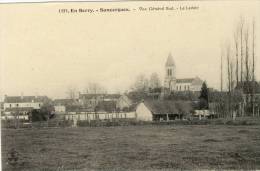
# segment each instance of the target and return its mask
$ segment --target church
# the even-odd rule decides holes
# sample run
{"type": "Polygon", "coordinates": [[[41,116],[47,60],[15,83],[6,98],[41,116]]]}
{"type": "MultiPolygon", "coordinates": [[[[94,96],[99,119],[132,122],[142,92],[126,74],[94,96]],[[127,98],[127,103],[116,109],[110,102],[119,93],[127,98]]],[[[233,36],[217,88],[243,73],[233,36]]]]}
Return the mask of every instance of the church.
{"type": "Polygon", "coordinates": [[[171,54],[172,53],[170,53],[165,64],[165,73],[164,84],[164,88],[169,90],[170,92],[175,91],[187,91],[196,92],[200,91],[202,86],[203,82],[199,77],[189,78],[181,78],[177,79],[176,76],[176,66],[173,58],[171,54]]]}

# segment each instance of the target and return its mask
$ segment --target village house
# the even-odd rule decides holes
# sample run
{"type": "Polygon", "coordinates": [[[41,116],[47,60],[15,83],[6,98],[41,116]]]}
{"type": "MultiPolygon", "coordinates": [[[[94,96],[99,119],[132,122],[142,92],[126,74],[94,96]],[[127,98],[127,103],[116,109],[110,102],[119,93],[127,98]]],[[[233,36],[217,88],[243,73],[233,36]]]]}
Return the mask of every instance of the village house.
{"type": "Polygon", "coordinates": [[[142,121],[169,121],[177,119],[181,119],[185,116],[190,115],[191,114],[193,110],[192,103],[187,101],[174,101],[158,100],[155,100],[151,101],[146,101],[142,102],[137,106],[136,111],[136,119],[142,121]]]}
{"type": "Polygon", "coordinates": [[[51,100],[46,96],[22,96],[24,95],[18,96],[9,96],[5,95],[3,107],[4,109],[4,114],[7,115],[24,115],[28,113],[34,109],[40,109],[44,104],[49,102],[51,100]]]}

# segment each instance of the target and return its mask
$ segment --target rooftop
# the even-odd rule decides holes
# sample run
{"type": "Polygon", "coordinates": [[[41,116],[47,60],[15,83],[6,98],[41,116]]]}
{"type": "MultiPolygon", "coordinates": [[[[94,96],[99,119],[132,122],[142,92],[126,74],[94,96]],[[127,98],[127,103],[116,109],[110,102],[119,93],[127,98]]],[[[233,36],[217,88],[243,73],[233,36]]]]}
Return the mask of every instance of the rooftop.
{"type": "Polygon", "coordinates": [[[4,102],[7,103],[23,103],[38,102],[44,102],[50,99],[46,96],[5,96],[4,102]]]}
{"type": "Polygon", "coordinates": [[[144,101],[145,106],[154,114],[177,114],[190,113],[193,109],[192,102],[188,101],[179,101],[161,100],[154,100],[152,101],[144,101]]]}

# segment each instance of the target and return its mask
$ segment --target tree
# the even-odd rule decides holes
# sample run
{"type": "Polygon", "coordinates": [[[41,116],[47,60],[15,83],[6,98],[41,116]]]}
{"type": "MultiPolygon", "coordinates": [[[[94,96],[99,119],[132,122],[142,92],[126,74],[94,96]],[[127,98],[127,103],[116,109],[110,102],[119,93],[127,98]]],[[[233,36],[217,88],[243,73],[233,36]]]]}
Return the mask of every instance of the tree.
{"type": "Polygon", "coordinates": [[[234,38],[235,45],[235,49],[236,63],[236,74],[235,72],[236,76],[236,85],[238,85],[239,81],[239,68],[238,53],[238,49],[239,51],[238,46],[238,41],[239,43],[238,37],[239,31],[238,29],[235,33],[234,38]]]}
{"type": "Polygon", "coordinates": [[[223,53],[224,51],[222,46],[221,51],[221,61],[220,68],[221,70],[220,75],[221,73],[220,78],[220,89],[222,93],[223,90],[223,58],[224,54],[223,53]]]}
{"type": "Polygon", "coordinates": [[[149,87],[152,89],[161,87],[161,82],[157,73],[152,73],[150,77],[149,87]]]}
{"type": "Polygon", "coordinates": [[[255,21],[253,18],[252,27],[252,64],[253,62],[252,66],[253,64],[252,69],[252,80],[253,84],[252,91],[252,101],[253,117],[255,114],[255,21]]]}
{"type": "MultiPolygon", "coordinates": [[[[249,59],[249,33],[248,28],[247,28],[244,35],[245,43],[245,69],[246,69],[245,72],[245,81],[247,82],[246,87],[245,86],[247,92],[249,92],[250,92],[250,74],[249,59]]],[[[248,109],[249,99],[249,94],[247,93],[246,96],[246,105],[248,109]]]]}
{"type": "Polygon", "coordinates": [[[244,21],[242,17],[241,16],[239,25],[240,35],[240,59],[241,57],[240,62],[240,68],[241,66],[240,71],[240,80],[242,83],[243,79],[243,29],[244,21]]]}
{"type": "Polygon", "coordinates": [[[203,82],[201,89],[200,95],[199,98],[199,104],[200,102],[199,107],[201,109],[208,109],[208,90],[206,82],[203,82]]]}
{"type": "Polygon", "coordinates": [[[105,93],[106,92],[104,87],[99,84],[95,82],[89,82],[85,90],[87,92],[85,93],[94,94],[98,94],[105,93]]]}
{"type": "Polygon", "coordinates": [[[134,84],[132,88],[134,90],[132,91],[143,92],[147,92],[149,87],[149,83],[148,85],[149,82],[147,78],[146,78],[144,74],[141,74],[137,76],[134,84]]]}
{"type": "Polygon", "coordinates": [[[230,114],[232,107],[231,109],[232,101],[232,91],[234,87],[233,82],[234,84],[233,75],[233,71],[234,67],[233,62],[231,56],[230,47],[231,46],[227,45],[226,53],[227,65],[227,79],[228,83],[227,81],[228,91],[228,111],[230,114]]]}
{"type": "Polygon", "coordinates": [[[53,115],[54,108],[53,106],[48,104],[47,106],[46,104],[44,105],[39,109],[33,109],[31,112],[31,118],[32,122],[39,121],[47,121],[54,116],[53,115]]]}
{"type": "Polygon", "coordinates": [[[73,86],[69,86],[67,91],[68,97],[69,98],[75,100],[77,95],[77,89],[73,86]]]}

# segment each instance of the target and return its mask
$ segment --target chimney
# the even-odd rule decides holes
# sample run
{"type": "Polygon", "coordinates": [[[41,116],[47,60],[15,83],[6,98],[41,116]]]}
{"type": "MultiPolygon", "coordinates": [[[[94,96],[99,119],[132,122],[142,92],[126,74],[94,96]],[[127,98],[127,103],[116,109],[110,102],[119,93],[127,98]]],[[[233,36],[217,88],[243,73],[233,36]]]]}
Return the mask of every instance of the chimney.
{"type": "Polygon", "coordinates": [[[23,99],[24,98],[23,91],[21,94],[21,99],[23,99]]]}

